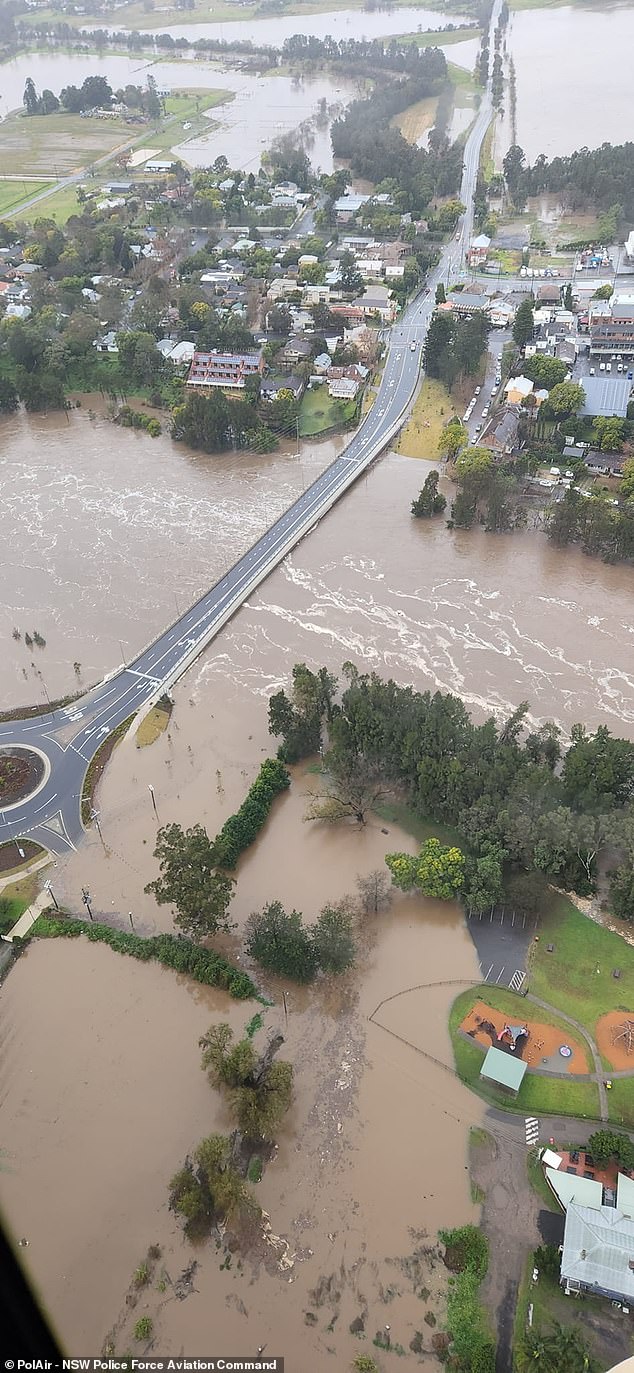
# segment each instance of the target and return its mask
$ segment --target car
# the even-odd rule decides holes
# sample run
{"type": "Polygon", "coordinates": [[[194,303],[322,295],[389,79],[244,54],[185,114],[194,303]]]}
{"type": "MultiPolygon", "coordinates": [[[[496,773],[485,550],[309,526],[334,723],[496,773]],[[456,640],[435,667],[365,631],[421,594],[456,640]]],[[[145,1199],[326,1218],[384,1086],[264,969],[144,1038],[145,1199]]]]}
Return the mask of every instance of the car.
{"type": "Polygon", "coordinates": [[[606,370],[606,366],[605,362],[601,362],[599,365],[599,369],[602,373],[606,370]]]}
{"type": "Polygon", "coordinates": [[[611,372],[612,370],[612,364],[613,363],[609,362],[606,365],[606,371],[611,372]]]}
{"type": "Polygon", "coordinates": [[[634,373],[632,371],[628,371],[627,375],[627,379],[631,381],[634,377],[634,373]]]}
{"type": "Polygon", "coordinates": [[[620,362],[617,365],[617,371],[621,374],[624,370],[624,364],[620,362]]]}
{"type": "Polygon", "coordinates": [[[482,418],[483,420],[488,417],[489,411],[489,407],[485,406],[482,411],[482,418]]]}
{"type": "Polygon", "coordinates": [[[470,414],[468,410],[467,410],[463,416],[462,423],[467,423],[470,417],[470,414]]]}
{"type": "Polygon", "coordinates": [[[482,428],[483,427],[481,423],[478,423],[475,428],[475,434],[477,435],[481,432],[482,428]]]}
{"type": "Polygon", "coordinates": [[[475,389],[475,395],[476,397],[480,395],[481,391],[481,387],[477,386],[475,389]]]}
{"type": "Polygon", "coordinates": [[[410,343],[410,351],[414,352],[415,351],[417,346],[415,342],[410,343]]]}
{"type": "Polygon", "coordinates": [[[590,367],[589,371],[589,375],[592,376],[596,375],[595,374],[595,369],[594,367],[590,367]]]}

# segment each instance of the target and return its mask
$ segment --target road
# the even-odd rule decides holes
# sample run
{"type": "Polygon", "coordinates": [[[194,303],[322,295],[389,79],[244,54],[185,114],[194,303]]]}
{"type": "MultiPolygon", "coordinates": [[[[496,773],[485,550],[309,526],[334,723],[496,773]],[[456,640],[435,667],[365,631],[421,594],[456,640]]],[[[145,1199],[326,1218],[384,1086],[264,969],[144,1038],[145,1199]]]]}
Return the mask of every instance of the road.
{"type": "MultiPolygon", "coordinates": [[[[406,307],[390,332],[388,352],[375,403],[352,439],[337,459],[207,593],[128,665],[123,665],[108,678],[71,705],[37,718],[27,718],[0,725],[0,746],[27,745],[39,749],[47,761],[48,774],[38,791],[25,801],[0,810],[0,843],[27,835],[58,855],[78,846],[84,832],[79,809],[86,767],[109,734],[170,688],[254,590],[380,454],[386,451],[405,419],[421,376],[421,350],[433,311],[436,284],[446,276],[448,256],[460,258],[468,245],[473,227],[473,199],[481,146],[492,113],[491,96],[488,87],[465,146],[461,199],[467,208],[458,232],[427,281],[425,290],[406,307]]],[[[502,0],[496,0],[490,21],[494,30],[502,0]]]]}

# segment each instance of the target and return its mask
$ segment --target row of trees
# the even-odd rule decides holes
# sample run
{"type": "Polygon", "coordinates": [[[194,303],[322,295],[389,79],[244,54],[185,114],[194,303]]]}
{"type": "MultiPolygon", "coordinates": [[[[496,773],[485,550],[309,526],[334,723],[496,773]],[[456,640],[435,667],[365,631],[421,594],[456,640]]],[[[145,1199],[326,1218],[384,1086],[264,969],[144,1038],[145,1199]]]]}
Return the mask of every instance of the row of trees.
{"type": "Polygon", "coordinates": [[[478,312],[463,319],[449,311],[435,313],[428,329],[424,349],[424,367],[428,376],[440,379],[449,389],[463,376],[475,376],[486,348],[490,325],[484,314],[478,312]]]}
{"type": "MultiPolygon", "coordinates": [[[[528,705],[524,702],[499,726],[493,718],[476,726],[458,697],[441,693],[419,693],[373,675],[360,675],[350,663],[343,666],[347,686],[337,701],[335,680],[328,675],[328,748],[324,766],[345,799],[348,787],[365,787],[366,799],[382,784],[403,787],[418,814],[450,826],[461,836],[463,898],[474,909],[485,909],[517,882],[514,903],[531,905],[531,891],[541,898],[546,878],[584,894],[594,890],[598,856],[603,848],[617,846],[624,855],[618,878],[622,885],[634,869],[634,743],[612,735],[603,725],[591,736],[582,725],[572,726],[570,747],[563,751],[558,727],[550,721],[533,730],[527,726],[528,705]]],[[[282,754],[291,738],[295,753],[303,739],[305,753],[314,752],[319,728],[319,674],[311,674],[313,691],[271,698],[270,731],[282,738],[282,754]],[[312,726],[302,734],[301,727],[306,720],[312,726]]],[[[634,908],[623,905],[618,914],[634,919],[634,908]]]]}
{"type": "Polygon", "coordinates": [[[612,563],[634,559],[634,501],[628,500],[618,507],[611,504],[609,497],[584,499],[579,492],[571,488],[555,507],[548,521],[548,537],[558,548],[577,543],[584,552],[591,556],[601,557],[605,562],[612,563]]]}
{"type": "Polygon", "coordinates": [[[58,98],[49,90],[45,90],[39,97],[32,77],[27,77],[23,97],[23,103],[28,116],[54,113],[61,107],[69,113],[79,113],[86,110],[111,108],[113,99],[112,88],[104,77],[96,75],[86,77],[80,88],[72,85],[62,89],[58,98]]]}
{"type": "Polygon", "coordinates": [[[517,144],[512,145],[503,161],[504,173],[508,188],[516,206],[521,207],[528,197],[550,192],[559,195],[569,209],[573,210],[594,205],[610,219],[605,225],[605,240],[612,241],[622,219],[630,221],[634,218],[634,142],[628,142],[621,145],[602,144],[598,149],[581,148],[566,156],[556,157],[549,161],[544,154],[540,154],[531,166],[527,165],[523,149],[517,144]]]}

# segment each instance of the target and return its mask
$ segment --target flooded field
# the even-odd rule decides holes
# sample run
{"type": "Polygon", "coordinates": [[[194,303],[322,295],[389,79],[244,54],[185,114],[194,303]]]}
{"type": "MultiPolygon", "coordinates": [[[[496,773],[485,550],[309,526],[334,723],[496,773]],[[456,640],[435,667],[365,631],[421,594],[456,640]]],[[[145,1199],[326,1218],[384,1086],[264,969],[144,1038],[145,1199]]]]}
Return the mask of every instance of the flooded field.
{"type": "MultiPolygon", "coordinates": [[[[276,1154],[256,1192],[280,1244],[272,1251],[261,1246],[229,1270],[214,1240],[193,1250],[165,1206],[167,1183],[189,1149],[208,1133],[229,1128],[223,1108],[200,1069],[197,1041],[212,1021],[228,1019],[239,1032],[255,1008],[190,984],[167,971],[124,959],[102,946],[58,941],[34,946],[12,971],[3,991],[0,1021],[5,1047],[0,1067],[0,1092],[5,1122],[0,1201],[14,1236],[28,1238],[27,1266],[69,1352],[100,1348],[108,1336],[119,1354],[134,1346],[132,1328],[142,1313],[154,1320],[153,1348],[165,1353],[266,1349],[286,1354],[288,1369],[317,1370],[323,1357],[349,1360],[389,1324],[393,1343],[407,1347],[418,1331],[423,1335],[421,1368],[433,1369],[428,1311],[443,1320],[447,1275],[434,1250],[437,1227],[476,1219],[466,1168],[467,1127],[481,1120],[480,1104],[439,1063],[451,1061],[445,1018],[456,987],[421,988],[418,984],[476,977],[476,957],[458,908],[399,897],[389,915],[368,920],[360,932],[359,966],[338,983],[290,991],[288,1026],[284,1028],[278,987],[259,1040],[280,1027],[288,1038],[283,1053],[295,1066],[295,1096],[276,1154]],[[135,1270],[152,1243],[162,1248],[154,1279],[130,1309],[125,1299],[135,1270]],[[176,1300],[173,1285],[194,1258],[198,1264],[187,1300],[176,1300]],[[362,1337],[348,1328],[360,1320],[362,1337]]],[[[324,882],[323,844],[303,846],[300,811],[291,795],[297,867],[294,887],[320,904],[333,888],[378,862],[388,843],[412,845],[394,830],[388,840],[374,827],[363,834],[343,873],[335,840],[324,882]]],[[[288,815],[279,810],[250,860],[265,893],[272,863],[288,853],[288,815]]],[[[294,890],[292,882],[276,884],[283,895],[294,890]]]]}
{"type": "MultiPolygon", "coordinates": [[[[517,140],[531,163],[542,152],[549,158],[585,147],[597,148],[604,142],[622,144],[632,136],[622,92],[627,89],[630,70],[630,55],[634,41],[634,7],[630,4],[608,4],[512,11],[506,34],[507,52],[515,61],[517,96],[517,140]],[[606,83],[600,74],[607,63],[610,67],[610,83],[606,83]]],[[[498,166],[512,142],[508,98],[505,92],[505,117],[497,121],[495,145],[498,166]]]]}

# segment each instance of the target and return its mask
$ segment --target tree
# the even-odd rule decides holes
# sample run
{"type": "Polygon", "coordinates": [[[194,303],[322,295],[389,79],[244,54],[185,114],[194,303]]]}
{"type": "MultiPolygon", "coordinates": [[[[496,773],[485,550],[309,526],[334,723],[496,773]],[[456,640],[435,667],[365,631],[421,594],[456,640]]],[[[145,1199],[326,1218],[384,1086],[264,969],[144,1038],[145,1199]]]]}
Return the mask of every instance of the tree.
{"type": "Polygon", "coordinates": [[[522,1352],[525,1368],[538,1368],[541,1373],[599,1373],[599,1364],[591,1354],[579,1326],[564,1326],[555,1321],[547,1332],[535,1327],[527,1331],[523,1338],[522,1352]]]}
{"type": "Polygon", "coordinates": [[[607,282],[606,284],[598,288],[593,294],[594,299],[606,300],[610,299],[613,293],[613,286],[607,282]]]}
{"type": "Polygon", "coordinates": [[[173,904],[176,908],[175,923],[187,934],[194,938],[201,938],[229,928],[228,911],[233,891],[233,881],[217,871],[215,850],[203,826],[196,825],[184,832],[176,822],[159,829],[154,854],[159,862],[160,876],[145,886],[145,892],[153,894],[158,904],[173,904]]]}
{"type": "Polygon", "coordinates": [[[47,115],[57,112],[60,106],[59,99],[48,89],[43,89],[42,96],[40,102],[40,109],[42,114],[47,115]]]}
{"type": "Polygon", "coordinates": [[[106,79],[99,75],[93,75],[85,78],[81,89],[82,109],[111,108],[113,96],[112,89],[106,79]]]}
{"type": "Polygon", "coordinates": [[[220,1135],[212,1135],[202,1141],[195,1151],[193,1160],[186,1159],[184,1166],[171,1180],[169,1188],[169,1208],[185,1219],[185,1233],[191,1238],[201,1238],[208,1233],[215,1219],[253,1218],[261,1214],[244,1182],[231,1164],[231,1141],[220,1135]]]}
{"type": "Polygon", "coordinates": [[[519,915],[531,917],[536,916],[543,909],[548,893],[548,883],[542,872],[534,871],[528,872],[519,872],[510,877],[505,886],[504,897],[505,902],[519,915]]]}
{"type": "Polygon", "coordinates": [[[564,381],[568,370],[565,363],[561,359],[545,355],[537,354],[524,362],[522,369],[523,374],[534,381],[538,386],[549,390],[553,387],[564,381]]]}
{"type": "Polygon", "coordinates": [[[35,115],[39,113],[39,100],[32,77],[26,79],[23,97],[23,102],[27,115],[35,115]]]}
{"type": "Polygon", "coordinates": [[[272,1140],[291,1103],[293,1070],[290,1063],[274,1059],[284,1041],[282,1035],[273,1035],[263,1055],[258,1056],[249,1037],[233,1044],[233,1032],[228,1024],[222,1023],[213,1027],[199,1042],[203,1051],[202,1064],[214,1086],[226,1089],[230,1106],[240,1132],[247,1140],[256,1144],[262,1140],[272,1140]]]}
{"type": "Polygon", "coordinates": [[[434,470],[428,474],[419,496],[412,502],[411,512],[414,517],[421,518],[429,518],[443,512],[446,507],[446,498],[438,490],[439,473],[434,470]]]}
{"type": "Polygon", "coordinates": [[[634,1168],[634,1146],[627,1136],[622,1133],[605,1129],[601,1129],[592,1134],[588,1141],[588,1150],[599,1166],[607,1164],[615,1159],[625,1169],[629,1170],[634,1168]]]}
{"type": "Polygon", "coordinates": [[[620,486],[620,496],[623,501],[630,501],[634,496],[634,458],[629,458],[624,461],[622,469],[622,478],[620,486]]]}
{"type": "Polygon", "coordinates": [[[359,903],[362,914],[377,914],[390,908],[392,897],[388,876],[381,870],[374,870],[366,876],[359,875],[356,880],[357,889],[359,894],[359,903]]]}
{"type": "Polygon", "coordinates": [[[16,387],[10,379],[5,377],[0,377],[0,414],[6,414],[15,412],[18,408],[19,404],[19,399],[16,387]]]}
{"type": "Polygon", "coordinates": [[[562,382],[554,387],[550,392],[547,404],[550,411],[555,417],[569,417],[576,413],[585,401],[585,393],[582,385],[571,382],[562,382]]]}
{"type": "Polygon", "coordinates": [[[445,287],[443,282],[439,282],[436,287],[435,296],[435,301],[436,305],[446,304],[446,296],[445,287]]]}
{"type": "Polygon", "coordinates": [[[573,297],[572,286],[570,282],[567,281],[563,296],[563,305],[566,310],[571,311],[573,310],[573,297]]]}
{"type": "Polygon", "coordinates": [[[623,446],[625,433],[625,421],[615,416],[597,416],[593,423],[593,432],[600,449],[605,452],[616,451],[621,451],[623,446]]]}
{"type": "Polygon", "coordinates": [[[344,901],[337,904],[326,905],[320,913],[312,932],[313,946],[319,967],[326,973],[341,973],[353,964],[355,957],[355,944],[352,932],[352,917],[348,904],[344,901]]]}
{"type": "Polygon", "coordinates": [[[465,861],[461,850],[454,846],[443,846],[437,838],[430,838],[424,843],[418,856],[403,853],[387,854],[385,860],[395,885],[406,891],[416,888],[430,898],[441,900],[454,900],[463,889],[465,878],[465,861]]]}
{"type": "Polygon", "coordinates": [[[438,452],[452,461],[460,451],[468,442],[468,432],[460,420],[454,417],[441,431],[438,442],[438,452]]]}
{"type": "Polygon", "coordinates": [[[375,770],[364,758],[345,752],[337,752],[333,750],[326,756],[325,767],[330,779],[329,783],[323,791],[311,794],[311,802],[304,817],[305,821],[318,820],[333,823],[352,818],[361,826],[365,825],[369,814],[385,793],[385,784],[375,770]]]}
{"type": "Polygon", "coordinates": [[[312,981],[317,971],[316,951],[309,933],[304,927],[301,914],[296,911],[287,913],[279,901],[273,901],[264,906],[261,912],[254,912],[247,921],[245,944],[247,951],[262,968],[303,983],[312,981]]]}
{"type": "Polygon", "coordinates": [[[494,464],[492,454],[488,449],[476,445],[463,450],[458,456],[455,465],[458,478],[463,481],[467,478],[472,479],[476,478],[480,482],[489,476],[494,464]]]}
{"type": "Polygon", "coordinates": [[[363,278],[356,265],[356,259],[351,251],[347,250],[342,253],[339,263],[341,291],[345,294],[357,296],[363,289],[363,278]]]}
{"type": "Polygon", "coordinates": [[[620,809],[634,798],[634,744],[627,740],[612,736],[606,726],[599,726],[594,736],[589,736],[583,727],[577,725],[572,728],[572,745],[565,756],[562,770],[563,794],[575,810],[596,810],[600,807],[620,809]]]}
{"type": "Polygon", "coordinates": [[[465,903],[471,912],[482,913],[488,910],[498,902],[502,894],[503,880],[503,863],[507,853],[501,845],[484,841],[481,856],[469,863],[466,868],[465,903]]]}
{"type": "Polygon", "coordinates": [[[618,918],[630,922],[634,921],[634,867],[630,864],[623,864],[612,873],[610,881],[609,894],[610,905],[614,913],[618,918]]]}
{"type": "Polygon", "coordinates": [[[526,344],[532,340],[534,331],[534,321],[532,299],[527,299],[520,304],[516,313],[512,331],[513,339],[518,348],[524,348],[526,344]]]}

